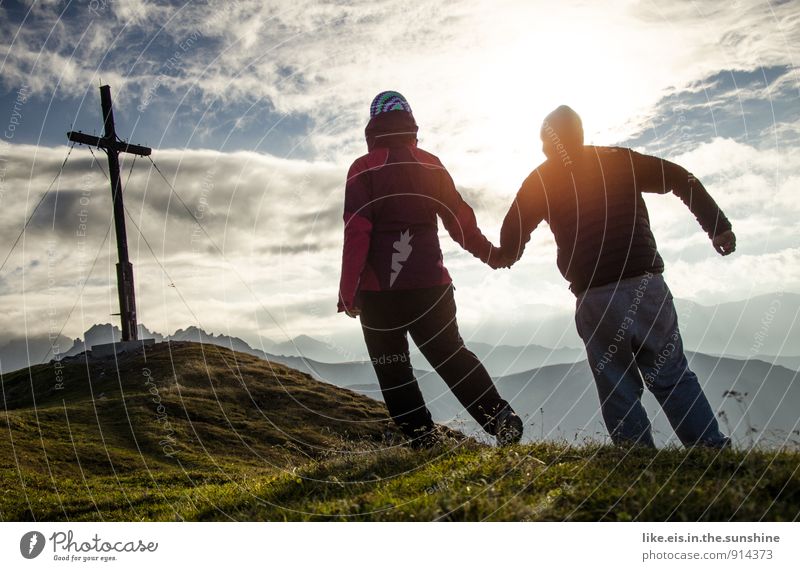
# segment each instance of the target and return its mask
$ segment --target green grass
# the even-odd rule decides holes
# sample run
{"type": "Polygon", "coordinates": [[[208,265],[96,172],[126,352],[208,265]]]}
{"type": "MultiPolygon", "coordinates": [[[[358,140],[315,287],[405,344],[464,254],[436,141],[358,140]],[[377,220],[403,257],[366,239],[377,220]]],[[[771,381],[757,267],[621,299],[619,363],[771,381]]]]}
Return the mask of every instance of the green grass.
{"type": "Polygon", "coordinates": [[[628,450],[606,446],[542,443],[499,449],[456,436],[431,451],[415,452],[402,445],[381,404],[351,392],[317,382],[294,370],[216,347],[179,343],[115,361],[65,364],[63,389],[56,388],[53,364],[5,375],[1,381],[5,412],[0,413],[0,520],[541,520],[686,520],[796,521],[800,515],[800,454],[790,451],[628,450]],[[145,366],[151,371],[152,384],[142,372],[145,366]]]}

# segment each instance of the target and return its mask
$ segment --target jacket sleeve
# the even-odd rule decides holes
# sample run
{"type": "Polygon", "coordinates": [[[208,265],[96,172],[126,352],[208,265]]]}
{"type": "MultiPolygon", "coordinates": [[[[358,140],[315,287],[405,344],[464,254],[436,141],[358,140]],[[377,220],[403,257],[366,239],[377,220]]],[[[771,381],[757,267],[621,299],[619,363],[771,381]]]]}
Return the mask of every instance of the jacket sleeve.
{"type": "Polygon", "coordinates": [[[655,157],[632,152],[636,180],[640,190],[644,192],[664,193],[671,192],[678,196],[694,215],[704,231],[712,238],[723,232],[731,230],[732,226],[730,222],[704,187],[692,174],[682,167],[674,163],[655,157]]]}
{"type": "Polygon", "coordinates": [[[440,200],[438,207],[438,213],[442,220],[444,226],[453,240],[457,242],[460,246],[485,263],[493,253],[493,246],[479,229],[473,209],[465,202],[457,190],[449,173],[442,167],[441,171],[440,200]]]}
{"type": "Polygon", "coordinates": [[[524,181],[504,219],[501,230],[501,250],[503,255],[515,261],[520,259],[533,231],[544,220],[546,212],[546,199],[541,181],[540,174],[537,169],[524,181]]]}
{"type": "Polygon", "coordinates": [[[338,312],[358,308],[357,294],[362,272],[365,267],[370,245],[372,226],[372,215],[370,201],[369,175],[361,165],[361,161],[356,161],[349,169],[345,192],[344,218],[344,240],[341,275],[339,289],[338,312]]]}

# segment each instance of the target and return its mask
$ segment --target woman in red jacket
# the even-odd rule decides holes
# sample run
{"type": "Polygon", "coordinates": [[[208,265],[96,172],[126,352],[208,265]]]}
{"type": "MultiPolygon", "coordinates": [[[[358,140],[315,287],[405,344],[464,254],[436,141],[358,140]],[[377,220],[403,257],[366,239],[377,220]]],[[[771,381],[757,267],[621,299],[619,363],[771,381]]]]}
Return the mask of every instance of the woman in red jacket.
{"type": "Polygon", "coordinates": [[[370,119],[365,132],[369,152],[352,163],[347,177],[344,214],[345,232],[338,310],[352,317],[360,316],[364,337],[389,413],[415,446],[428,446],[436,442],[433,420],[425,404],[410,363],[407,333],[473,418],[502,444],[517,443],[522,435],[522,421],[498,393],[490,377],[478,358],[465,347],[457,326],[452,280],[444,265],[438,238],[438,216],[453,239],[473,255],[494,267],[500,256],[478,228],[473,210],[463,200],[438,158],[416,147],[418,128],[406,99],[397,92],[387,91],[375,96],[370,109],[370,119]]]}

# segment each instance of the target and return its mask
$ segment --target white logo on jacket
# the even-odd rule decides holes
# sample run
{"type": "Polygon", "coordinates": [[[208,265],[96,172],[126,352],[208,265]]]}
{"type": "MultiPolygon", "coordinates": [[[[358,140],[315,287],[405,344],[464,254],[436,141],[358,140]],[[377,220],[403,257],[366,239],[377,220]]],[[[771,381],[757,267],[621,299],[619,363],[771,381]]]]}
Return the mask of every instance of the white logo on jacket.
{"type": "Polygon", "coordinates": [[[406,261],[410,255],[412,250],[412,247],[410,243],[413,237],[410,233],[410,229],[401,233],[399,240],[394,242],[393,245],[395,251],[392,255],[392,259],[390,281],[390,287],[392,287],[399,274],[402,269],[402,263],[406,261]]]}

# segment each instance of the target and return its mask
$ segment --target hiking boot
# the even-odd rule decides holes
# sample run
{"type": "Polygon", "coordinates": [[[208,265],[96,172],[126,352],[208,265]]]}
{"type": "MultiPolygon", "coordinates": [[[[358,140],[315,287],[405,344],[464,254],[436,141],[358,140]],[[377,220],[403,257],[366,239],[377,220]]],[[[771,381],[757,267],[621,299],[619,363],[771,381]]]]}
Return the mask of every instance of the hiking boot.
{"type": "Polygon", "coordinates": [[[690,445],[687,445],[687,448],[697,448],[701,449],[703,448],[713,450],[731,450],[733,446],[731,438],[722,436],[722,439],[714,441],[702,441],[702,440],[690,445]]]}
{"type": "Polygon", "coordinates": [[[414,436],[410,438],[408,442],[412,449],[419,450],[426,450],[434,447],[441,443],[441,438],[440,431],[435,427],[430,428],[424,428],[414,431],[414,436]]]}
{"type": "Polygon", "coordinates": [[[495,416],[495,434],[498,446],[507,446],[519,443],[523,434],[523,423],[520,417],[509,407],[505,407],[495,416]]]}

